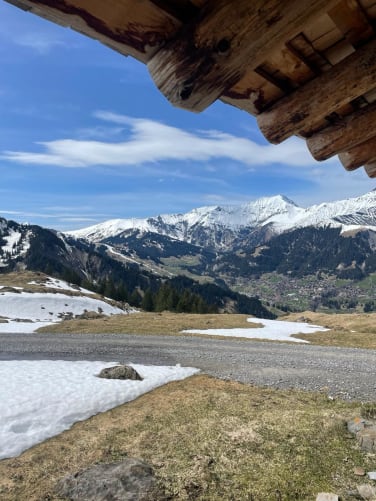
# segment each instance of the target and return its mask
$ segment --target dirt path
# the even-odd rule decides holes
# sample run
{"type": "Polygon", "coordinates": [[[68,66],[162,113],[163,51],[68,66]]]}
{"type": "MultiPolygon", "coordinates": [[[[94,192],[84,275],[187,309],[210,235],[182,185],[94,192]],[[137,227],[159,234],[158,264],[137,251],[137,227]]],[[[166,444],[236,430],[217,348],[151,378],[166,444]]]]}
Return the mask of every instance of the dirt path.
{"type": "Polygon", "coordinates": [[[279,388],[298,388],[308,390],[324,390],[334,397],[355,400],[367,400],[376,401],[376,351],[346,348],[333,348],[317,346],[259,342],[183,336],[179,337],[168,336],[116,335],[106,334],[98,335],[26,334],[0,334],[0,360],[15,359],[55,359],[78,360],[102,360],[163,365],[181,365],[199,367],[203,372],[217,377],[279,388]]]}

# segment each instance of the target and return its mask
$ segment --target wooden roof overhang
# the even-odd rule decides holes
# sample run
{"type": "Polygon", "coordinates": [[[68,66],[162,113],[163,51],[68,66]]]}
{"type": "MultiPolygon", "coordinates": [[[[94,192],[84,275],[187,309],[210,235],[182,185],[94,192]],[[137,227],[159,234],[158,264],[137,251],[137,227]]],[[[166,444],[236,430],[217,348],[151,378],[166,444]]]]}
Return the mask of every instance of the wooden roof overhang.
{"type": "Polygon", "coordinates": [[[363,166],[370,177],[376,176],[376,0],[103,0],[5,0],[10,3],[96,39],[122,54],[133,56],[147,65],[154,82],[173,105],[198,113],[218,99],[255,115],[260,129],[268,141],[277,144],[294,134],[304,138],[313,157],[320,161],[337,154],[347,171],[363,166]]]}

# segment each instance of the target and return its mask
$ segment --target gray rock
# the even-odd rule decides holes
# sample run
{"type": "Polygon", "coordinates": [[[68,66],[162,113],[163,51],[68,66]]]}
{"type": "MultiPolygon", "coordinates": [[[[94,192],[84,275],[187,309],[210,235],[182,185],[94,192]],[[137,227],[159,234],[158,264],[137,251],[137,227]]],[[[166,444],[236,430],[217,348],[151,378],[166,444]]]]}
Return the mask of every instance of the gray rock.
{"type": "Polygon", "coordinates": [[[147,501],[152,500],[161,499],[156,490],[155,483],[155,479],[152,468],[141,460],[133,458],[128,458],[120,463],[103,464],[97,465],[65,477],[58,482],[55,488],[57,494],[72,501],[147,501]]]}
{"type": "Polygon", "coordinates": [[[120,365],[116,366],[103,369],[97,377],[110,379],[133,380],[137,380],[142,381],[143,379],[134,368],[129,366],[124,365],[120,365]]]}
{"type": "Polygon", "coordinates": [[[373,487],[367,484],[363,484],[359,486],[358,485],[357,490],[362,499],[365,500],[374,501],[376,498],[376,489],[373,487]]]}
{"type": "Polygon", "coordinates": [[[364,429],[366,425],[366,420],[360,417],[356,417],[347,422],[347,428],[349,432],[355,434],[360,431],[364,429]]]}
{"type": "Polygon", "coordinates": [[[339,496],[335,494],[331,493],[319,493],[316,498],[316,501],[339,501],[339,496]]]}
{"type": "Polygon", "coordinates": [[[363,450],[368,452],[375,453],[376,451],[376,426],[373,426],[369,428],[366,428],[357,433],[356,437],[362,449],[363,450]]]}

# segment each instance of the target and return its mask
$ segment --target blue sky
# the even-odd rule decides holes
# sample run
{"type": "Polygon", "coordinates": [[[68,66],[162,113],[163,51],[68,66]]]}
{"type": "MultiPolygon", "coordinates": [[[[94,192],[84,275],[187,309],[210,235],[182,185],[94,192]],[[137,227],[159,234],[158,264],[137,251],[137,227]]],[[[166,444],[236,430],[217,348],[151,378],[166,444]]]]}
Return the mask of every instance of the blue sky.
{"type": "Polygon", "coordinates": [[[22,222],[27,222],[58,229],[76,229],[109,219],[152,216],[160,213],[185,212],[193,208],[206,205],[243,203],[264,196],[283,194],[303,206],[360,195],[375,188],[375,183],[361,170],[348,174],[336,159],[317,164],[310,156],[303,141],[294,138],[278,146],[269,145],[258,130],[255,119],[244,112],[218,102],[199,115],[172,107],[155,87],[144,65],[131,58],[126,58],[92,40],[67,29],[55,25],[0,1],[0,112],[0,216],[22,222]]]}

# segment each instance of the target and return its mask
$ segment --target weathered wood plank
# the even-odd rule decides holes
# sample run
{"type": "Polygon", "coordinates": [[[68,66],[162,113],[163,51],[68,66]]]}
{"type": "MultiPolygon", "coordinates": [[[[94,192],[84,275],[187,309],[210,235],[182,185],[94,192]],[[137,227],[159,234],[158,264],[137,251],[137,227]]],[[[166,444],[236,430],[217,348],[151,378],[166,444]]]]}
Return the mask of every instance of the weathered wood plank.
{"type": "Polygon", "coordinates": [[[359,7],[358,3],[353,0],[342,0],[341,2],[330,10],[328,14],[343,34],[347,41],[356,47],[369,40],[374,34],[373,29],[362,10],[359,7]]]}
{"type": "MultiPolygon", "coordinates": [[[[310,23],[304,28],[303,33],[312,44],[313,48],[317,51],[322,53],[329,47],[338,42],[342,38],[342,34],[334,22],[327,13],[325,13],[319,17],[315,23],[310,23]]],[[[330,5],[327,10],[328,10],[332,7],[330,5]]]]}
{"type": "Polygon", "coordinates": [[[308,130],[327,115],[338,110],[347,103],[376,87],[376,41],[372,41],[326,72],[305,84],[290,95],[283,98],[271,108],[258,116],[258,124],[265,137],[272,143],[279,143],[294,134],[298,133],[302,130],[308,130]]]}
{"type": "Polygon", "coordinates": [[[340,123],[330,126],[323,130],[317,133],[307,140],[307,144],[312,155],[315,159],[320,161],[328,159],[332,156],[348,150],[366,141],[375,135],[376,111],[376,102],[363,108],[344,118],[340,123]]]}
{"type": "Polygon", "coordinates": [[[364,166],[364,168],[367,174],[370,178],[376,178],[376,161],[375,161],[372,163],[368,164],[364,166]]]}
{"type": "Polygon", "coordinates": [[[155,52],[170,38],[176,33],[181,26],[181,21],[156,5],[150,0],[105,0],[46,0],[7,0],[14,4],[52,21],[69,27],[101,42],[110,46],[122,54],[130,55],[146,63],[155,52]]]}
{"type": "Polygon", "coordinates": [[[329,9],[336,4],[338,0],[265,0],[212,0],[203,6],[195,22],[186,24],[175,38],[169,41],[148,63],[150,73],[160,90],[174,105],[194,111],[202,111],[243,77],[247,69],[254,69],[265,61],[268,55],[300,32],[306,23],[314,21],[322,12],[329,9]]]}
{"type": "Polygon", "coordinates": [[[326,59],[322,54],[315,50],[312,44],[302,32],[287,43],[290,49],[296,51],[297,54],[305,60],[315,74],[319,74],[325,71],[331,67],[331,66],[326,59]]]}
{"type": "Polygon", "coordinates": [[[314,77],[315,73],[305,61],[301,58],[287,46],[283,46],[281,49],[270,54],[267,61],[273,66],[280,69],[283,73],[295,86],[299,86],[303,84],[314,77]]]}
{"type": "Polygon", "coordinates": [[[221,96],[221,100],[226,103],[239,108],[250,113],[250,114],[255,115],[267,107],[267,106],[281,98],[284,94],[282,90],[278,87],[266,80],[258,74],[253,71],[248,71],[240,81],[221,96]]]}
{"type": "Polygon", "coordinates": [[[341,61],[350,55],[355,52],[354,47],[345,39],[339,41],[333,45],[323,52],[323,54],[328,62],[332,65],[337,65],[341,61]]]}
{"type": "Polygon", "coordinates": [[[360,144],[346,151],[339,154],[339,158],[341,162],[345,169],[351,171],[356,169],[364,165],[372,160],[376,157],[376,136],[367,141],[360,144]]]}

